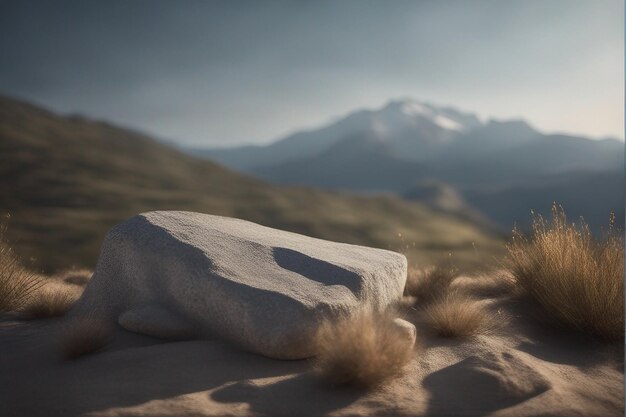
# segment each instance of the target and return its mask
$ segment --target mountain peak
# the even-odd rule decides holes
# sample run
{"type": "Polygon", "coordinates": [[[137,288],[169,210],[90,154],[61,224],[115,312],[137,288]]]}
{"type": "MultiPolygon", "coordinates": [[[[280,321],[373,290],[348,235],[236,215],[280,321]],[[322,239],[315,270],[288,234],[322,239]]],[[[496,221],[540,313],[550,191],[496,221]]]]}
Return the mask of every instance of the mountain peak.
{"type": "Polygon", "coordinates": [[[447,107],[439,107],[429,103],[409,98],[390,100],[386,105],[376,112],[386,119],[394,119],[403,121],[406,124],[414,126],[420,123],[429,122],[440,128],[448,131],[461,132],[480,126],[481,122],[474,114],[466,113],[447,107]]]}

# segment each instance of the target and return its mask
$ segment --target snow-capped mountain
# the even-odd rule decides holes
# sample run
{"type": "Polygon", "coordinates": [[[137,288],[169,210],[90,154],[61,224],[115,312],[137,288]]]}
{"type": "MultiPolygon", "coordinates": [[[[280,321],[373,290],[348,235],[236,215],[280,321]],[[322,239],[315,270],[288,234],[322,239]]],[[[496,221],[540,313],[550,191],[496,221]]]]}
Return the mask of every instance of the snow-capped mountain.
{"type": "Polygon", "coordinates": [[[459,111],[448,107],[439,107],[426,103],[409,99],[391,101],[381,108],[372,110],[359,110],[318,129],[297,132],[266,146],[247,146],[225,149],[194,149],[193,153],[208,157],[232,168],[249,172],[258,168],[271,166],[302,158],[316,156],[344,139],[360,135],[382,142],[386,142],[391,154],[402,156],[414,156],[416,160],[429,156],[435,149],[448,142],[460,134],[483,125],[476,115],[459,111]]]}
{"type": "Polygon", "coordinates": [[[380,110],[369,112],[373,121],[374,126],[379,125],[383,128],[382,134],[386,134],[403,130],[409,128],[415,128],[424,125],[431,125],[446,131],[463,132],[481,125],[480,120],[473,114],[463,113],[451,108],[441,108],[425,103],[410,99],[405,99],[390,102],[380,110]]]}

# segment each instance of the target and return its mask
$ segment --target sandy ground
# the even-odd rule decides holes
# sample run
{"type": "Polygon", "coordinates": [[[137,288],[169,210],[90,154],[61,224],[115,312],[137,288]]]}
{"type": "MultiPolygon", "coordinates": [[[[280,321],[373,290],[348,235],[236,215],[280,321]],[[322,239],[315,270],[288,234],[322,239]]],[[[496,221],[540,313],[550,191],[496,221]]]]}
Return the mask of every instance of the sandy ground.
{"type": "Polygon", "coordinates": [[[61,358],[61,337],[68,320],[62,318],[22,322],[6,317],[0,322],[0,415],[8,417],[143,416],[451,416],[618,416],[624,415],[623,345],[608,345],[582,340],[580,336],[563,334],[533,319],[532,305],[508,296],[484,297],[490,309],[508,320],[491,334],[467,340],[453,340],[436,337],[422,326],[419,311],[412,317],[418,327],[420,348],[402,376],[373,391],[329,386],[312,373],[310,361],[277,361],[246,353],[216,341],[167,342],[134,334],[118,329],[111,344],[103,351],[71,361],[61,358]]]}

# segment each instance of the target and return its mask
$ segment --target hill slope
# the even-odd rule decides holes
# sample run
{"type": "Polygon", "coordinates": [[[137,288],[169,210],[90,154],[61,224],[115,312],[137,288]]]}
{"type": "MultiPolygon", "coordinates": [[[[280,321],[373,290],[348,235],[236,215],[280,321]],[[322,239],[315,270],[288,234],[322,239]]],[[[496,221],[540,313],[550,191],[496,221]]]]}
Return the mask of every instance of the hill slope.
{"type": "Polygon", "coordinates": [[[478,263],[501,250],[500,240],[474,223],[450,214],[438,213],[424,206],[389,196],[379,197],[348,196],[311,189],[273,186],[230,171],[210,162],[191,157],[158,143],[144,135],[107,124],[74,117],[62,117],[28,104],[0,96],[0,211],[10,213],[9,235],[19,254],[32,259],[37,267],[50,271],[72,265],[91,267],[96,261],[101,241],[107,230],[119,221],[139,212],[161,209],[187,210],[238,217],[266,225],[318,237],[397,250],[403,246],[412,262],[432,262],[454,252],[457,264],[478,263]],[[478,257],[473,247],[474,242],[478,250],[478,257]]]}

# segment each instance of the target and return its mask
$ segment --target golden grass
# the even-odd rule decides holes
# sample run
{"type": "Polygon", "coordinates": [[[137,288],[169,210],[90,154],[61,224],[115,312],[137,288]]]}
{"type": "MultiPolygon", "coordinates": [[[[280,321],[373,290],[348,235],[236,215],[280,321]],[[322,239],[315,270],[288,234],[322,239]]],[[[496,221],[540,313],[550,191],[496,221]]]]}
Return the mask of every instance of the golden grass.
{"type": "Polygon", "coordinates": [[[28,300],[20,309],[21,314],[26,318],[31,319],[36,319],[61,316],[65,314],[73,305],[78,298],[78,294],[65,290],[47,290],[43,287],[31,295],[28,300]]]}
{"type": "Polygon", "coordinates": [[[435,266],[424,269],[410,268],[407,274],[407,280],[405,285],[404,294],[406,296],[414,297],[416,302],[422,305],[430,303],[447,291],[454,279],[458,276],[458,271],[453,267],[435,266]]]}
{"type": "Polygon", "coordinates": [[[517,283],[530,297],[538,302],[551,320],[561,325],[607,340],[623,341],[624,335],[624,239],[612,229],[612,219],[605,237],[601,239],[595,239],[589,228],[582,220],[578,226],[568,223],[564,209],[554,206],[551,223],[540,217],[534,219],[532,236],[527,238],[518,233],[514,234],[513,240],[508,246],[510,270],[517,283]]]}
{"type": "Polygon", "coordinates": [[[400,374],[413,355],[413,344],[408,341],[407,335],[402,333],[393,322],[393,316],[389,313],[375,313],[370,310],[364,310],[360,313],[334,323],[326,323],[319,332],[317,339],[319,351],[315,365],[316,372],[332,384],[341,385],[352,385],[369,388],[374,387],[400,374]]]}
{"type": "Polygon", "coordinates": [[[465,338],[488,333],[493,329],[496,324],[496,318],[485,308],[483,304],[470,298],[465,294],[458,291],[449,291],[424,308],[425,315],[430,326],[437,335],[444,337],[465,338]]]}
{"type": "Polygon", "coordinates": [[[63,337],[62,348],[64,357],[71,360],[98,351],[108,344],[113,338],[114,331],[113,327],[101,320],[90,318],[80,318],[70,324],[63,337]]]}
{"type": "Polygon", "coordinates": [[[22,308],[28,301],[32,294],[38,290],[42,285],[42,281],[32,272],[22,266],[19,260],[10,247],[4,238],[6,229],[4,225],[0,225],[0,312],[5,312],[16,311],[22,308]]]}

